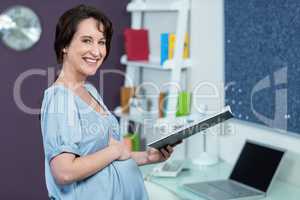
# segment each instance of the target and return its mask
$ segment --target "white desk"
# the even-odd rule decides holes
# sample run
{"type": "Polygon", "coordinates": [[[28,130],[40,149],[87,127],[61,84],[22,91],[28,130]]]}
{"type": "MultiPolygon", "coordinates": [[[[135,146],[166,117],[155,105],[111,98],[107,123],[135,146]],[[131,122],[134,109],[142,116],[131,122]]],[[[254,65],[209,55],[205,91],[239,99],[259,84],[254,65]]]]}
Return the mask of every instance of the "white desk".
{"type": "MultiPolygon", "coordinates": [[[[158,177],[150,176],[149,175],[154,165],[148,165],[140,167],[143,174],[149,181],[161,186],[169,190],[175,194],[182,199],[197,200],[204,200],[204,199],[189,191],[183,188],[182,184],[192,182],[212,180],[223,178],[227,178],[229,175],[231,170],[231,166],[225,163],[222,163],[214,166],[203,168],[202,169],[194,165],[190,163],[192,162],[187,162],[186,166],[190,170],[181,172],[176,178],[162,178],[158,177]]],[[[290,184],[277,180],[273,184],[268,195],[264,200],[300,200],[300,188],[290,184]]]]}

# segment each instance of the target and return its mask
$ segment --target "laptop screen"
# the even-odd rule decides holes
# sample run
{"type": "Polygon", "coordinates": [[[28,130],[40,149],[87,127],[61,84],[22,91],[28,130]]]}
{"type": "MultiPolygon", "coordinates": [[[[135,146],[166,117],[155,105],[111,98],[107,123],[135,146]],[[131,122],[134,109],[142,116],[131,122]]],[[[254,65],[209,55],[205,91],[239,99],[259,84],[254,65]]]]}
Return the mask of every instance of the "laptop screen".
{"type": "Polygon", "coordinates": [[[261,191],[266,192],[270,184],[282,158],[284,154],[284,151],[279,150],[257,144],[252,143],[247,141],[238,159],[230,176],[230,180],[231,179],[244,184],[248,185],[261,191]]]}

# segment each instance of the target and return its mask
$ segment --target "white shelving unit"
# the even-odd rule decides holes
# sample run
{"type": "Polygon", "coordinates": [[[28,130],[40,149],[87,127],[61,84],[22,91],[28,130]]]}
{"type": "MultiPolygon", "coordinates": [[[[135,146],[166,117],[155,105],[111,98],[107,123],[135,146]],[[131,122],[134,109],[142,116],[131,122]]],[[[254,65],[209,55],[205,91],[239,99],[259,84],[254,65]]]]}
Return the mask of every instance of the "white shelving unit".
{"type": "Polygon", "coordinates": [[[127,11],[131,12],[144,11],[178,11],[185,7],[186,7],[185,1],[176,1],[169,3],[162,2],[158,3],[153,3],[151,2],[147,3],[143,1],[134,1],[130,3],[129,3],[127,7],[127,11]]]}
{"type": "MultiPolygon", "coordinates": [[[[190,59],[186,60],[182,59],[182,55],[184,47],[184,41],[188,26],[190,4],[190,0],[177,0],[164,2],[160,1],[153,1],[135,0],[127,5],[127,11],[131,13],[131,28],[135,29],[139,29],[143,28],[143,18],[145,12],[177,12],[176,37],[174,53],[174,58],[171,60],[167,60],[162,66],[155,61],[150,58],[150,62],[128,62],[125,55],[121,57],[121,63],[127,65],[126,75],[131,78],[136,80],[131,83],[129,81],[125,81],[125,86],[131,86],[140,84],[139,73],[139,68],[146,68],[160,70],[166,70],[170,71],[171,75],[170,81],[174,83],[180,84],[181,76],[182,69],[188,68],[192,62],[190,59]]],[[[175,98],[169,102],[168,100],[167,110],[171,111],[176,109],[177,102],[175,98]]],[[[169,91],[170,95],[176,96],[178,91],[174,88],[169,91]]],[[[174,117],[174,113],[166,113],[170,117],[174,117]]]]}
{"type": "MultiPolygon", "coordinates": [[[[188,79],[188,69],[192,66],[192,61],[189,59],[183,59],[184,40],[186,32],[188,32],[188,28],[190,5],[190,0],[158,1],[135,0],[127,5],[127,11],[131,13],[131,28],[135,29],[139,29],[143,28],[143,22],[145,14],[150,12],[154,13],[169,12],[175,12],[177,16],[176,25],[176,33],[175,31],[176,38],[173,59],[165,61],[162,66],[157,59],[153,59],[150,54],[150,57],[149,61],[128,61],[126,55],[123,55],[119,61],[126,66],[126,76],[131,78],[129,82],[126,77],[124,85],[127,86],[137,86],[143,82],[143,74],[144,69],[157,71],[168,75],[168,81],[180,85],[183,78],[188,79]],[[186,73],[184,76],[181,74],[186,73]]],[[[129,119],[138,123],[143,123],[144,118],[139,116],[131,116],[127,114],[123,114],[119,112],[114,113],[121,118],[121,127],[126,127],[129,119]]],[[[169,98],[167,106],[167,118],[175,118],[175,113],[177,105],[177,98],[169,98]]],[[[178,96],[178,92],[176,88],[171,87],[168,91],[169,95],[178,96]]],[[[155,51],[159,51],[159,49],[155,49],[155,51]]],[[[153,77],[153,81],[155,81],[155,77],[153,77]]],[[[122,130],[126,132],[128,130],[122,130]]]]}
{"type": "MultiPolygon", "coordinates": [[[[168,60],[167,60],[162,64],[164,65],[160,65],[160,63],[156,61],[129,61],[128,62],[126,54],[121,57],[121,64],[132,67],[151,68],[149,69],[168,71],[168,70],[172,70],[175,65],[175,63],[174,59],[168,60]]],[[[188,68],[191,67],[191,61],[190,59],[187,59],[183,60],[183,67],[182,65],[181,69],[184,70],[188,68]]]]}

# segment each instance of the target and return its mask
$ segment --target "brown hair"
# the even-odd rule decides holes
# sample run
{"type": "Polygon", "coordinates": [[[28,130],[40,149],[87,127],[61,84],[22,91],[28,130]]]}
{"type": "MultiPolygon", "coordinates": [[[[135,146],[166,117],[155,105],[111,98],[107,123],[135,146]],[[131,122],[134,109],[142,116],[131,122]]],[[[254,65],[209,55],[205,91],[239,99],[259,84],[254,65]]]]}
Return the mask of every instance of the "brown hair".
{"type": "Polygon", "coordinates": [[[98,21],[98,25],[102,24],[104,28],[104,36],[106,40],[106,45],[107,53],[104,59],[105,60],[109,54],[111,41],[113,32],[112,24],[110,20],[102,13],[94,7],[81,4],[67,11],[60,17],[56,27],[54,47],[56,55],[57,61],[60,65],[63,61],[63,49],[69,45],[74,35],[77,30],[78,24],[83,20],[89,18],[93,18],[98,21]]]}

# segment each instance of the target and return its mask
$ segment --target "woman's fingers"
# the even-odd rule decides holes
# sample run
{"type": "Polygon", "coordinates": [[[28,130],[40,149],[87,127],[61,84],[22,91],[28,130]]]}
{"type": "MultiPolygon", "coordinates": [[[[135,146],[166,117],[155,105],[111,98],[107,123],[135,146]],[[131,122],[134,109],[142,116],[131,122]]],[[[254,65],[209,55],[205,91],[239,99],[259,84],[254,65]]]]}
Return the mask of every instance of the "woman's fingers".
{"type": "Polygon", "coordinates": [[[174,150],[172,147],[172,146],[169,145],[166,147],[169,154],[172,154],[174,150]]]}
{"type": "Polygon", "coordinates": [[[164,148],[163,147],[160,151],[165,159],[169,158],[170,156],[170,155],[166,149],[164,148]]]}
{"type": "Polygon", "coordinates": [[[118,150],[119,154],[118,160],[126,160],[130,158],[131,154],[131,153],[127,146],[123,143],[117,140],[112,137],[110,137],[109,141],[109,145],[112,145],[114,148],[118,150]]]}

